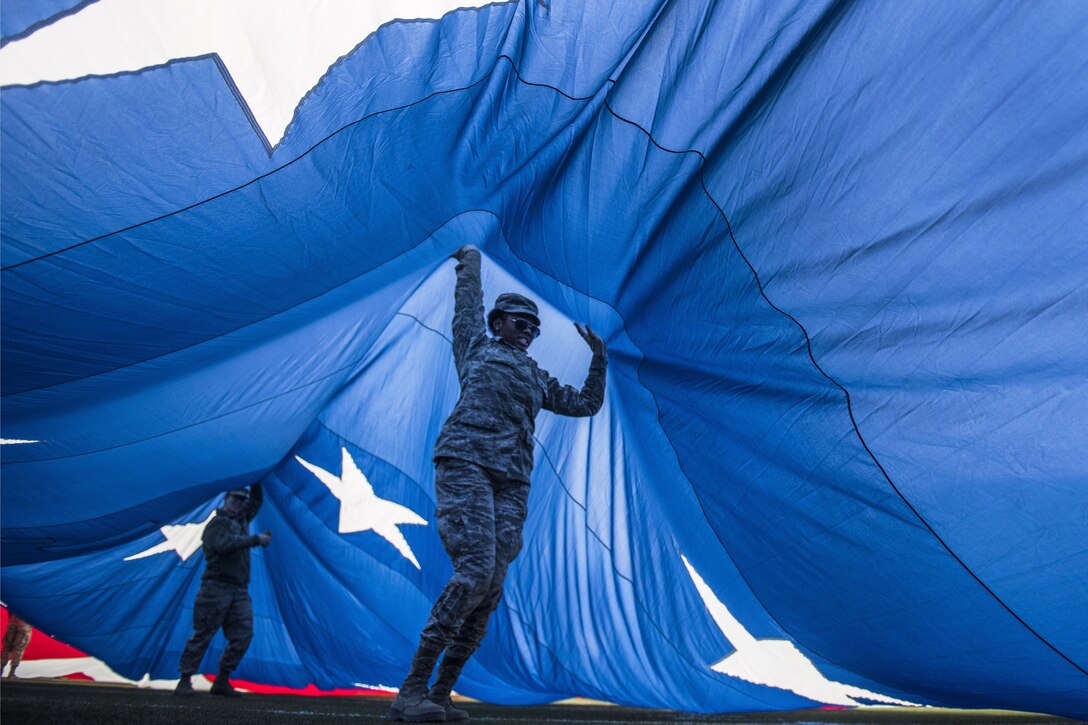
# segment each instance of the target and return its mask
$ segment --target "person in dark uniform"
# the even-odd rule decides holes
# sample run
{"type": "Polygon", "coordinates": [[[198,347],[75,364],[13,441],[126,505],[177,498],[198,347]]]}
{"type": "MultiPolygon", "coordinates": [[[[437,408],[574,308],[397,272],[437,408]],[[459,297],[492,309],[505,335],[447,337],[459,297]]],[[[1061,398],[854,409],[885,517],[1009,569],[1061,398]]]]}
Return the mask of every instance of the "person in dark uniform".
{"type": "Polygon", "coordinates": [[[261,485],[257,483],[249,488],[227,491],[223,504],[205,527],[202,538],[206,564],[194,605],[194,633],[187,643],[180,660],[180,680],[174,692],[183,696],[195,695],[190,678],[197,670],[212,638],[221,626],[228,643],[220,660],[218,675],[211,688],[211,694],[230,697],[241,696],[230,684],[229,676],[237,667],[252,640],[253,632],[253,611],[248,589],[250,577],[250,547],[269,545],[272,533],[266,532],[253,535],[248,534],[249,524],[261,507],[263,496],[261,485]]]}
{"type": "Polygon", "coordinates": [[[437,528],[455,572],[434,605],[424,629],[408,675],[391,707],[389,719],[414,721],[465,720],[469,715],[451,704],[450,693],[468,659],[478,647],[486,631],[488,620],[500,601],[507,569],[521,549],[533,459],[535,417],[542,408],[566,416],[593,416],[603,405],[607,359],[605,342],[587,326],[574,325],[594,354],[582,389],[562,385],[526,353],[541,331],[536,303],[517,293],[500,294],[484,325],[480,252],[468,245],[452,255],[458,261],[453,324],[453,356],[461,388],[459,400],[440,431],[434,455],[437,528]],[[443,651],[434,684],[427,689],[432,672],[443,651]]]}

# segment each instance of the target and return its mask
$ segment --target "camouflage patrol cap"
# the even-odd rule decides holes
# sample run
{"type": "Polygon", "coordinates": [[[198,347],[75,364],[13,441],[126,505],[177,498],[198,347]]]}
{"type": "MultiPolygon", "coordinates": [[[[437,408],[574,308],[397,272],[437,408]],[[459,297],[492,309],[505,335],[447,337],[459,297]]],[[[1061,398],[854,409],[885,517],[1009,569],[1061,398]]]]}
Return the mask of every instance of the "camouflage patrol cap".
{"type": "Polygon", "coordinates": [[[505,293],[498,296],[496,300],[494,309],[488,315],[489,324],[499,315],[504,313],[523,316],[539,327],[540,323],[537,305],[527,297],[516,293],[505,293]]]}

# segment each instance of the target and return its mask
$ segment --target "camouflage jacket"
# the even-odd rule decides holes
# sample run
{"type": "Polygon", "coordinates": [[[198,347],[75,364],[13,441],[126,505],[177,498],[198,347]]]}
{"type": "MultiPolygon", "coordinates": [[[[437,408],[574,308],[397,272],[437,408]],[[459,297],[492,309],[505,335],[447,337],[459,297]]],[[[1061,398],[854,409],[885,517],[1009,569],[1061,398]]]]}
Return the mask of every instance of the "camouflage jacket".
{"type": "Polygon", "coordinates": [[[250,487],[250,496],[239,516],[231,516],[220,508],[206,526],[202,536],[203,547],[206,559],[206,566],[202,579],[246,587],[250,579],[250,548],[259,545],[258,536],[248,534],[249,523],[261,507],[263,500],[262,488],[259,483],[250,487]]]}
{"type": "Polygon", "coordinates": [[[511,479],[529,482],[533,464],[535,418],[541,408],[567,416],[592,416],[603,404],[607,360],[605,355],[594,355],[582,390],[562,384],[539,366],[528,354],[488,335],[485,323],[479,252],[470,249],[456,267],[457,278],[453,324],[453,346],[454,360],[461,387],[461,394],[453,411],[442,427],[435,447],[435,458],[447,457],[465,460],[505,473],[511,479]]]}

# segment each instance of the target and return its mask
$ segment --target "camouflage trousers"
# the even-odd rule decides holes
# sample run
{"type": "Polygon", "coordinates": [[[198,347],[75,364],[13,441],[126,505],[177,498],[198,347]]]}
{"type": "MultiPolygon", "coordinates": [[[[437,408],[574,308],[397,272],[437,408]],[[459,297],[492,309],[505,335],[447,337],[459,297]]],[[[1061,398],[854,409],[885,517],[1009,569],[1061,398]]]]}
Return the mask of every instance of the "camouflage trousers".
{"type": "Polygon", "coordinates": [[[181,657],[179,669],[182,675],[191,675],[197,673],[202,660],[212,638],[221,626],[228,643],[220,659],[219,669],[220,673],[229,673],[235,670],[248,648],[253,636],[253,608],[247,588],[235,585],[212,581],[203,581],[196,597],[193,610],[194,633],[187,643],[181,657]]]}
{"type": "Polygon", "coordinates": [[[21,661],[23,654],[29,643],[33,629],[28,624],[11,626],[10,623],[4,634],[0,659],[5,666],[11,660],[13,670],[21,661]]]}
{"type": "Polygon", "coordinates": [[[435,488],[437,503],[436,517],[439,534],[452,563],[454,573],[436,602],[421,635],[421,641],[438,650],[445,649],[447,658],[466,659],[477,649],[485,634],[489,618],[500,601],[509,564],[517,557],[522,545],[522,530],[527,512],[529,483],[507,479],[503,473],[458,459],[440,458],[436,462],[435,488]]]}

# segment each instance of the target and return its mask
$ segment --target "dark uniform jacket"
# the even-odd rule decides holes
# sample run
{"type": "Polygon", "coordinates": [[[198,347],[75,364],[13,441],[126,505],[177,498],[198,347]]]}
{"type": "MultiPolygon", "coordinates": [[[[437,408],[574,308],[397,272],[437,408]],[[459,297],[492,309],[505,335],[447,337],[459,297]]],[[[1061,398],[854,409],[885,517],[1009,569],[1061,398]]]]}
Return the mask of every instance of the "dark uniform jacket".
{"type": "Polygon", "coordinates": [[[260,483],[250,486],[250,495],[241,513],[236,516],[230,516],[221,507],[205,528],[202,539],[206,562],[202,580],[211,581],[247,587],[250,579],[250,548],[259,545],[258,536],[247,533],[249,524],[263,503],[263,493],[260,483]]]}
{"type": "Polygon", "coordinates": [[[457,277],[453,323],[453,354],[461,389],[459,400],[440,431],[435,450],[435,458],[447,457],[464,460],[505,473],[510,479],[529,482],[533,463],[535,417],[541,408],[567,416],[592,416],[603,404],[607,360],[605,355],[594,355],[582,390],[562,384],[539,366],[527,353],[488,335],[485,323],[479,252],[469,249],[456,268],[457,277]]]}

